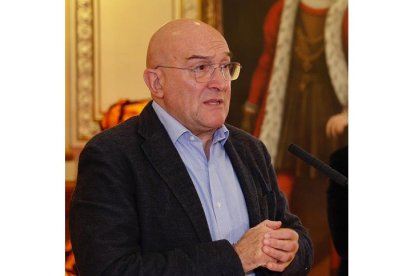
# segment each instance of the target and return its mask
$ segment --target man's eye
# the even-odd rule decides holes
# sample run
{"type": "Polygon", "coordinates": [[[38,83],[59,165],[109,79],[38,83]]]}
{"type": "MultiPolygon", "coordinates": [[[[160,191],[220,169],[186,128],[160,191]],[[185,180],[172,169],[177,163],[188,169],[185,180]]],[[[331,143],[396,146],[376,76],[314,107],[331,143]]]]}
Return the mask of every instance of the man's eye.
{"type": "Polygon", "coordinates": [[[206,64],[202,64],[197,66],[194,68],[194,71],[199,72],[204,72],[209,70],[210,65],[206,64]]]}

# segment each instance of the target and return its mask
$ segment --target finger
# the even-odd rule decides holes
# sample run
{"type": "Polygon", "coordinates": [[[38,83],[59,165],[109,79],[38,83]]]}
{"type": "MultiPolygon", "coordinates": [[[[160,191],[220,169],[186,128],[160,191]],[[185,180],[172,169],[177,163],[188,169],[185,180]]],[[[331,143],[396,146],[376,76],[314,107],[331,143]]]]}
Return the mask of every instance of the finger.
{"type": "Polygon", "coordinates": [[[282,223],[281,221],[277,221],[265,220],[264,222],[265,226],[266,226],[274,230],[279,229],[281,227],[282,223]]]}
{"type": "Polygon", "coordinates": [[[337,130],[337,134],[342,134],[344,131],[346,125],[343,123],[342,123],[338,125],[337,130]]]}
{"type": "Polygon", "coordinates": [[[299,246],[297,241],[288,240],[272,239],[265,239],[264,241],[264,245],[267,246],[271,247],[275,249],[281,250],[287,252],[295,252],[297,251],[299,246]]]}
{"type": "Polygon", "coordinates": [[[337,136],[342,133],[341,129],[341,125],[339,124],[337,125],[336,125],[333,131],[334,131],[335,136],[337,136]]]}
{"type": "Polygon", "coordinates": [[[330,138],[332,139],[337,137],[337,133],[336,126],[332,126],[330,130],[329,138],[330,138]]]}
{"type": "Polygon", "coordinates": [[[276,261],[274,262],[268,262],[265,267],[269,270],[273,271],[280,272],[284,271],[288,265],[289,264],[277,262],[276,261]]]}
{"type": "Polygon", "coordinates": [[[292,260],[293,260],[294,254],[287,252],[275,249],[268,246],[264,246],[262,249],[264,253],[278,262],[284,263],[289,262],[292,260]]]}
{"type": "Polygon", "coordinates": [[[335,132],[336,122],[333,120],[332,120],[329,125],[329,127],[327,131],[327,134],[329,138],[333,138],[336,137],[336,130],[335,132]]]}
{"type": "Polygon", "coordinates": [[[296,231],[293,230],[288,228],[282,228],[271,231],[270,231],[264,235],[264,238],[267,239],[272,239],[291,240],[298,240],[299,236],[296,231]]]}

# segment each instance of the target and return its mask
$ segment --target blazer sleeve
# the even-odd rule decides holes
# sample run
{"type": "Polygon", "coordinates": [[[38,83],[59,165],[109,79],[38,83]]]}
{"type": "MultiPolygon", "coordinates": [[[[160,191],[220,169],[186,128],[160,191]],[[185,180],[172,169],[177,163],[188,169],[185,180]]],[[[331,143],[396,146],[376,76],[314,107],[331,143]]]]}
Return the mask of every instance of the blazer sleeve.
{"type": "Polygon", "coordinates": [[[271,209],[272,204],[268,204],[270,208],[269,212],[270,216],[275,213],[274,217],[270,217],[269,219],[282,221],[282,227],[295,230],[299,236],[299,249],[293,261],[284,272],[280,273],[267,271],[269,275],[307,275],[309,272],[313,263],[313,245],[308,232],[302,224],[299,218],[290,212],[286,198],[279,189],[275,171],[271,161],[270,155],[262,142],[260,142],[265,160],[267,174],[265,178],[268,184],[268,187],[274,192],[276,199],[276,205],[275,212],[271,209]]]}
{"type": "MultiPolygon", "coordinates": [[[[115,142],[104,142],[98,143],[91,141],[86,145],[80,156],[77,183],[71,203],[70,214],[70,231],[77,267],[81,275],[240,275],[244,274],[240,260],[230,243],[224,240],[200,243],[181,248],[176,248],[162,252],[148,252],[142,253],[142,245],[140,239],[140,232],[143,226],[140,225],[136,208],[139,204],[135,196],[136,179],[134,179],[133,169],[125,156],[115,142]]],[[[174,239],[174,233],[165,233],[170,239],[174,239]]]]}

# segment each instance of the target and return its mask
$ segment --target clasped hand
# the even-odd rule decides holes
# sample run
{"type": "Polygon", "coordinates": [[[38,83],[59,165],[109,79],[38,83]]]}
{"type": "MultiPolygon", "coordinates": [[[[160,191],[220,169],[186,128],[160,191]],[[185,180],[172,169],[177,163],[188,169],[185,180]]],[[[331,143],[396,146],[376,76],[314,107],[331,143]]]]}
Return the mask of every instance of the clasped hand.
{"type": "Polygon", "coordinates": [[[281,272],[285,270],[288,265],[292,262],[299,248],[298,240],[299,236],[294,230],[287,228],[282,228],[282,223],[279,221],[275,221],[265,220],[256,226],[248,230],[234,246],[234,248],[241,260],[245,272],[250,271],[260,266],[265,267],[270,270],[281,272]]]}

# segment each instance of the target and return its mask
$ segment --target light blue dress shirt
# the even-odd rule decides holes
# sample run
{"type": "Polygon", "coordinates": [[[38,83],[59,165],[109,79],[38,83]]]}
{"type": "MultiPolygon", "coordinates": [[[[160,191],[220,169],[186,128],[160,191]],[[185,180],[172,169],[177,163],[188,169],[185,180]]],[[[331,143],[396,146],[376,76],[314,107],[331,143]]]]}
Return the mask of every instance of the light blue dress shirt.
{"type": "Polygon", "coordinates": [[[153,107],[162,124],[163,124],[185,165],[195,187],[201,202],[208,224],[212,239],[213,240],[227,239],[231,244],[236,243],[249,228],[249,220],[245,200],[239,182],[229,158],[224,149],[224,145],[228,138],[229,134],[228,130],[224,125],[214,133],[212,142],[210,148],[210,157],[208,160],[204,152],[201,140],[160,107],[157,103],[153,102],[153,107]]]}

